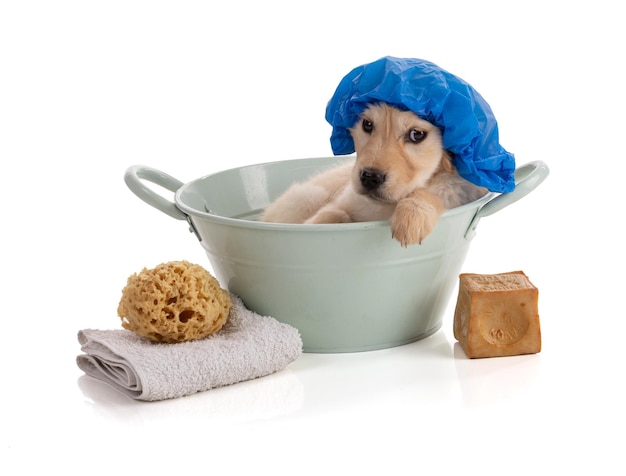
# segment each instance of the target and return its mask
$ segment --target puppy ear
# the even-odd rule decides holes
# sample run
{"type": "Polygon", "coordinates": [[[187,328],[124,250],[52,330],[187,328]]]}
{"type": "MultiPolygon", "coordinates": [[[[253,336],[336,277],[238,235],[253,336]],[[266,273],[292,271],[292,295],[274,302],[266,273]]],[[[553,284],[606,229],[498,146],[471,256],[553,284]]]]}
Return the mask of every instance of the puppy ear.
{"type": "Polygon", "coordinates": [[[443,170],[450,173],[455,172],[455,168],[453,164],[452,163],[452,157],[455,155],[450,152],[446,150],[445,149],[442,155],[441,166],[443,170]]]}

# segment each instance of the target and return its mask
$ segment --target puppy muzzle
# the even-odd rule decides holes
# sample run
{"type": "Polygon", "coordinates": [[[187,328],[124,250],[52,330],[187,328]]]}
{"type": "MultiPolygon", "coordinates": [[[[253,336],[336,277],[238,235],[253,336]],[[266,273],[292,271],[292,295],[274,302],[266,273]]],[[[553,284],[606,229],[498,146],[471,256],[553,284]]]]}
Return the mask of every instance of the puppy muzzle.
{"type": "Polygon", "coordinates": [[[367,192],[371,192],[376,190],[380,188],[385,182],[386,178],[386,174],[378,169],[372,168],[365,168],[360,171],[359,177],[362,186],[367,192]]]}

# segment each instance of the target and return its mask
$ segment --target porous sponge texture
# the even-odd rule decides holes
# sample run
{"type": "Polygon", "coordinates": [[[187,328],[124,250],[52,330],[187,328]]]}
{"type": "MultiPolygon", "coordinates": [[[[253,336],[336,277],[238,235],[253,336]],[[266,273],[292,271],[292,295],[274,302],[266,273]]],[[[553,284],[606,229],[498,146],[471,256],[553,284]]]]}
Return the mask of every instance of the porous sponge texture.
{"type": "Polygon", "coordinates": [[[218,331],[226,323],[232,303],[228,292],[220,287],[219,282],[206,270],[201,266],[184,261],[172,261],[158,265],[152,269],[145,269],[130,276],[123,290],[117,313],[122,321],[123,327],[155,342],[172,343],[201,339],[218,331]]]}

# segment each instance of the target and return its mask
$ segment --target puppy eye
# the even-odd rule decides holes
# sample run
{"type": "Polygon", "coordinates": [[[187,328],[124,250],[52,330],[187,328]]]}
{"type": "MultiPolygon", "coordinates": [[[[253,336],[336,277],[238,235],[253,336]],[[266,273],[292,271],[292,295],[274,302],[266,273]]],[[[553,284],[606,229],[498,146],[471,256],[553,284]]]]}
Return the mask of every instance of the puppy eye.
{"type": "Polygon", "coordinates": [[[408,140],[411,142],[415,143],[419,143],[423,141],[426,138],[427,134],[425,131],[422,131],[413,129],[409,131],[408,136],[408,140]]]}
{"type": "Polygon", "coordinates": [[[363,119],[362,123],[362,127],[363,131],[369,134],[370,133],[373,131],[373,123],[367,119],[363,119]]]}

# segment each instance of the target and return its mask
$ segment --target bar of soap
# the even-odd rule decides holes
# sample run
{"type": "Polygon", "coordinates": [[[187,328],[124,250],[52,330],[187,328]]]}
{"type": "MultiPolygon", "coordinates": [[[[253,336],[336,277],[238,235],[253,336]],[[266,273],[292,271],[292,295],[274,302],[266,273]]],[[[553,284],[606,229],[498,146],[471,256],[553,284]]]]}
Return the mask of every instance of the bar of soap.
{"type": "Polygon", "coordinates": [[[521,270],[515,272],[496,274],[460,274],[459,289],[454,318],[454,334],[468,358],[498,357],[538,353],[541,349],[541,337],[538,307],[538,290],[521,270]]]}

